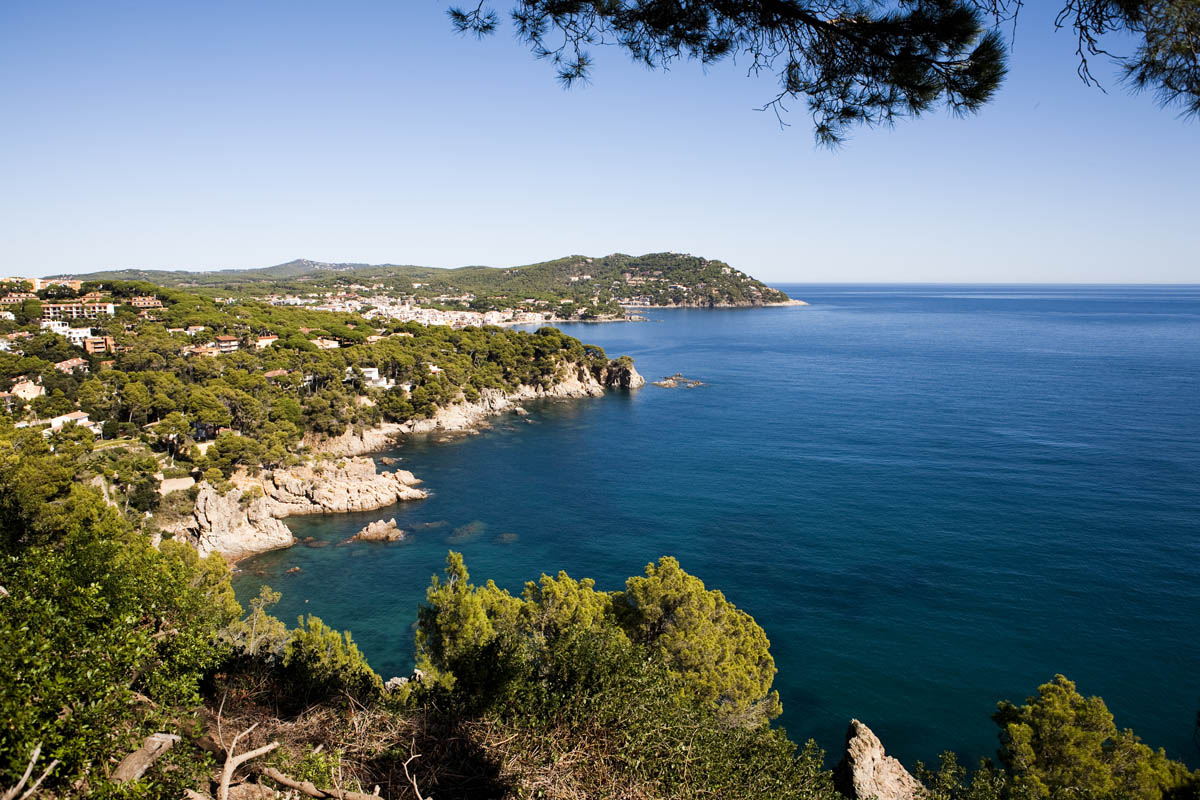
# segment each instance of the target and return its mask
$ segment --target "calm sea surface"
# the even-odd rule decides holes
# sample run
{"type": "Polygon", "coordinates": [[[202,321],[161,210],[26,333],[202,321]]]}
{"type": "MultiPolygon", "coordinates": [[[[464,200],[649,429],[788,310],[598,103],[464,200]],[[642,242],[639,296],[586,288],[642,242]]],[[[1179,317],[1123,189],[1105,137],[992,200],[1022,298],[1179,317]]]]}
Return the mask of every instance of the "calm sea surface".
{"type": "Polygon", "coordinates": [[[291,519],[292,531],[328,547],[299,546],[246,561],[235,583],[243,599],[265,581],[285,594],[277,615],[315,614],[354,636],[384,678],[410,669],[416,606],[449,548],[463,551],[473,578],[519,590],[525,580],[563,569],[612,589],[665,553],[758,619],[771,639],[789,734],[836,751],[851,716],[869,723],[891,752],[909,764],[952,748],[971,759],[994,752],[997,740],[989,716],[999,698],[1021,699],[1058,672],[1074,679],[1084,693],[1103,695],[1121,725],[1197,765],[1192,726],[1200,703],[1200,287],[1058,286],[793,286],[780,287],[812,306],[774,309],[650,311],[646,324],[562,325],[565,331],[614,354],[630,353],[648,380],[677,372],[705,382],[693,390],[654,387],[592,400],[531,405],[529,418],[499,417],[492,431],[447,443],[414,440],[393,453],[433,491],[429,500],[369,513],[291,519]],[[335,546],[370,520],[393,517],[413,534],[405,544],[335,546]]]}

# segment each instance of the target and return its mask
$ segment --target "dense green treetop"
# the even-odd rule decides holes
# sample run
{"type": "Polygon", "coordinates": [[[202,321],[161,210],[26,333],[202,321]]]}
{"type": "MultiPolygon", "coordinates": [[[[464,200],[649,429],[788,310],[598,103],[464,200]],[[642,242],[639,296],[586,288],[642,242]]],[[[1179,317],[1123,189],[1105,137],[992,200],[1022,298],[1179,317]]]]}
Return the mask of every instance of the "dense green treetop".
{"type": "Polygon", "coordinates": [[[1131,730],[1119,730],[1103,701],[1098,697],[1085,697],[1077,692],[1075,684],[1060,674],[1020,706],[1007,702],[1000,703],[994,719],[1000,728],[1001,760],[1015,780],[1015,789],[1021,797],[1050,798],[1062,796],[1061,787],[1071,787],[1076,796],[1130,800],[1159,800],[1164,797],[1183,796],[1195,789],[1195,777],[1180,763],[1169,760],[1161,749],[1156,751],[1141,742],[1131,730]]]}
{"type": "MultiPolygon", "coordinates": [[[[707,590],[702,581],[682,570],[675,558],[667,557],[647,566],[645,577],[630,577],[623,592],[597,592],[591,579],[577,581],[563,573],[528,583],[519,599],[489,582],[481,587],[472,586],[460,553],[450,553],[444,580],[434,579],[420,612],[418,635],[418,662],[434,679],[453,687],[464,674],[476,686],[489,672],[480,670],[480,661],[497,659],[512,664],[538,659],[537,653],[552,645],[558,638],[603,629],[643,649],[677,679],[680,701],[712,709],[726,719],[749,725],[759,724],[780,714],[778,695],[770,689],[776,672],[765,633],[749,615],[730,604],[720,592],[707,590]]],[[[490,691],[502,691],[488,678],[490,691]]]]}

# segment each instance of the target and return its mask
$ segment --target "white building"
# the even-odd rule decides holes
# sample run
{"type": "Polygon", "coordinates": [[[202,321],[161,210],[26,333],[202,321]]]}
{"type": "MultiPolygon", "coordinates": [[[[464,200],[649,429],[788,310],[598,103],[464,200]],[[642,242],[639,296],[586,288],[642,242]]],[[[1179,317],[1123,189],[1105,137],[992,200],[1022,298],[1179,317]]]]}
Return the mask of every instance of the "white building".
{"type": "Polygon", "coordinates": [[[28,401],[45,394],[44,387],[31,381],[26,380],[16,383],[13,387],[11,393],[23,400],[28,401]]]}

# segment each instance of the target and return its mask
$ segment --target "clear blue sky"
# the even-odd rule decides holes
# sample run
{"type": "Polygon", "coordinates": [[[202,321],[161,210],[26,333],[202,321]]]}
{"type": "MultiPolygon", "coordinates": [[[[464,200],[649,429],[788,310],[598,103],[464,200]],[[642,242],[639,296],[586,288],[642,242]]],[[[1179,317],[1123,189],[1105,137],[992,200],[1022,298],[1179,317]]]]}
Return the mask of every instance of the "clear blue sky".
{"type": "Polygon", "coordinates": [[[1024,10],[1008,82],[989,109],[964,121],[940,113],[887,130],[860,130],[839,153],[814,148],[805,112],[792,113],[788,130],[754,108],[772,96],[773,82],[750,79],[732,62],[709,70],[681,62],[668,73],[648,73],[616,52],[601,54],[591,87],[567,91],[505,31],[483,43],[454,35],[437,0],[246,0],[73,2],[4,0],[0,8],[0,274],[44,274],[128,267],[201,269],[264,266],[296,258],[450,266],[523,264],[573,253],[680,251],[722,259],[771,281],[1200,281],[1200,126],[1118,87],[1108,64],[1097,65],[1111,93],[1086,88],[1077,80],[1070,32],[1053,33],[1044,6],[1024,10]]]}

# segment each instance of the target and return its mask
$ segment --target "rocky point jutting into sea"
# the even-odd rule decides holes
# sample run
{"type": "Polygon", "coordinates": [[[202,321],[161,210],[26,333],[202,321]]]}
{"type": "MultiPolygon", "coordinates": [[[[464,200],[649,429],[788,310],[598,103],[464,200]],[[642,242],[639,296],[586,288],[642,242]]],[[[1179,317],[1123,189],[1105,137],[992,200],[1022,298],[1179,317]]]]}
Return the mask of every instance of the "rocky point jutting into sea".
{"type": "Polygon", "coordinates": [[[393,446],[399,438],[406,435],[469,430],[488,417],[518,409],[521,402],[545,399],[573,399],[602,396],[606,389],[638,389],[646,384],[630,359],[616,359],[595,372],[582,365],[575,365],[556,383],[549,387],[522,384],[510,391],[483,389],[478,400],[471,402],[464,401],[440,408],[429,418],[398,423],[386,423],[359,431],[349,429],[338,438],[307,436],[303,443],[314,451],[337,456],[355,456],[380,451],[393,446]]]}
{"type": "Polygon", "coordinates": [[[376,510],[403,501],[425,499],[427,492],[416,487],[421,482],[408,471],[379,472],[374,461],[362,455],[389,448],[405,435],[470,429],[491,415],[520,410],[519,402],[542,399],[568,399],[600,396],[608,389],[636,389],[646,384],[629,359],[618,359],[597,370],[574,364],[550,387],[522,385],[511,391],[483,389],[478,400],[439,408],[431,418],[386,424],[360,431],[349,430],[334,438],[307,438],[304,444],[319,457],[301,465],[250,474],[242,470],[234,475],[224,493],[207,481],[200,484],[193,512],[176,525],[173,533],[193,543],[202,556],[215,551],[234,561],[257,553],[290,546],[297,541],[283,519],[289,516],[376,510]]]}

